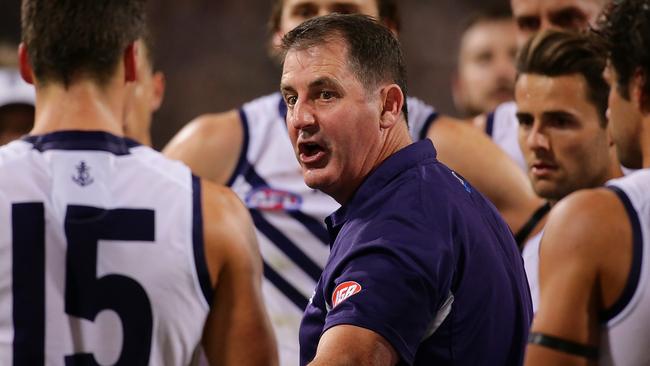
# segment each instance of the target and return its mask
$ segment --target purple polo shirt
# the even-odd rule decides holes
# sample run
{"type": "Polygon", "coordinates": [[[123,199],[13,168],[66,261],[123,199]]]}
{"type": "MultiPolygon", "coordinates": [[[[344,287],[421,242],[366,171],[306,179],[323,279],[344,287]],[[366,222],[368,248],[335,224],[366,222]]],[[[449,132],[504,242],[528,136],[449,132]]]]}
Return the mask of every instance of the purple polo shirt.
{"type": "Polygon", "coordinates": [[[436,159],[436,151],[428,139],[410,145],[394,154],[369,175],[348,203],[326,219],[331,239],[331,254],[302,320],[300,331],[301,365],[307,364],[314,358],[320,337],[327,329],[339,325],[353,325],[374,331],[389,341],[401,358],[400,365],[519,365],[523,363],[524,350],[532,315],[530,296],[522,260],[510,231],[491,203],[467,182],[436,159]]]}

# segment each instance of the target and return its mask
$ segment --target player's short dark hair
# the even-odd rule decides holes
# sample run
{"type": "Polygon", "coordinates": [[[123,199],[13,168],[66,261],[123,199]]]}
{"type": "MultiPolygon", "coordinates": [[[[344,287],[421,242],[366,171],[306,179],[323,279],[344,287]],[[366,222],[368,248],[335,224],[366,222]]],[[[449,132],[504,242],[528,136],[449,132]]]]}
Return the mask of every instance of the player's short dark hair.
{"type": "MultiPolygon", "coordinates": [[[[341,39],[347,44],[347,59],[352,71],[367,90],[371,90],[381,83],[388,82],[398,84],[406,98],[407,93],[406,72],[404,57],[399,42],[393,33],[386,27],[369,16],[358,14],[331,14],[326,16],[313,18],[306,21],[285,35],[282,41],[282,49],[285,55],[290,50],[302,50],[329,42],[336,39],[341,39]]],[[[405,98],[403,109],[404,117],[408,120],[407,106],[405,98]]]]}
{"type": "Polygon", "coordinates": [[[646,95],[650,95],[650,0],[622,0],[616,1],[607,7],[599,22],[598,28],[595,32],[605,44],[609,60],[617,75],[616,82],[620,95],[629,100],[629,83],[636,72],[640,71],[646,79],[642,89],[646,95]]]}
{"type": "Polygon", "coordinates": [[[145,28],[145,0],[22,0],[22,36],[28,52],[30,64],[37,79],[42,83],[59,82],[68,87],[73,80],[79,77],[89,77],[104,86],[113,74],[127,46],[142,36],[145,28]]]}
{"type": "MultiPolygon", "coordinates": [[[[375,0],[378,7],[380,20],[386,25],[395,29],[395,30],[399,31],[401,26],[401,19],[397,5],[397,0],[375,0]]],[[[271,33],[277,32],[280,28],[281,17],[285,0],[274,0],[270,17],[268,23],[268,28],[271,33]]]]}
{"type": "Polygon", "coordinates": [[[496,5],[483,8],[472,13],[462,22],[461,34],[465,34],[471,28],[478,24],[489,22],[493,22],[505,20],[512,20],[513,16],[509,4],[504,3],[502,4],[496,5]]]}
{"type": "Polygon", "coordinates": [[[606,66],[606,56],[603,45],[593,35],[559,31],[544,31],[531,38],[520,51],[517,61],[517,68],[518,74],[535,74],[553,77],[569,75],[582,75],[586,82],[586,93],[589,100],[597,109],[601,126],[605,127],[607,123],[606,113],[608,106],[609,87],[603,76],[603,72],[606,66]]]}

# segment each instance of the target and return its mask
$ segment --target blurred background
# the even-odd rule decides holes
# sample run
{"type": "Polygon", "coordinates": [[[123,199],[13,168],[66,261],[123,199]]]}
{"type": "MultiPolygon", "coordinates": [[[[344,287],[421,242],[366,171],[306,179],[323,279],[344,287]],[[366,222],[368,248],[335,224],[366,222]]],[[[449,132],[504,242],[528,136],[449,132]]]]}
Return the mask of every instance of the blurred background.
{"type": "MultiPolygon", "coordinates": [[[[269,37],[266,25],[272,2],[265,0],[149,0],[150,25],[156,43],[155,50],[156,68],[166,73],[167,89],[162,108],[155,114],[152,129],[154,147],[160,150],[183,125],[200,114],[224,111],[234,108],[249,100],[276,91],[281,71],[267,56],[267,44],[269,37]]],[[[401,40],[406,54],[410,93],[431,104],[445,114],[456,115],[451,94],[451,82],[456,62],[458,45],[464,20],[477,10],[501,4],[508,5],[508,0],[399,0],[402,22],[401,40]]],[[[0,0],[0,41],[20,42],[20,0],[0,0]]]]}

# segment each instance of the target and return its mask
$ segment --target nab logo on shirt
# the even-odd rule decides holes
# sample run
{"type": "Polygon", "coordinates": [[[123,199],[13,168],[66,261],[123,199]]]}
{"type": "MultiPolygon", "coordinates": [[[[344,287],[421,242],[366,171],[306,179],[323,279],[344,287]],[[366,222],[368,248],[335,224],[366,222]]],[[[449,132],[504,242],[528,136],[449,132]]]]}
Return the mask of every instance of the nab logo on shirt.
{"type": "Polygon", "coordinates": [[[252,190],[247,195],[245,200],[247,207],[258,209],[264,211],[298,211],[302,205],[302,199],[299,195],[289,192],[279,190],[268,187],[261,187],[252,190]]]}
{"type": "Polygon", "coordinates": [[[360,284],[354,281],[347,281],[338,285],[334,291],[332,297],[332,307],[335,307],[342,302],[348,298],[360,292],[362,288],[360,284]]]}

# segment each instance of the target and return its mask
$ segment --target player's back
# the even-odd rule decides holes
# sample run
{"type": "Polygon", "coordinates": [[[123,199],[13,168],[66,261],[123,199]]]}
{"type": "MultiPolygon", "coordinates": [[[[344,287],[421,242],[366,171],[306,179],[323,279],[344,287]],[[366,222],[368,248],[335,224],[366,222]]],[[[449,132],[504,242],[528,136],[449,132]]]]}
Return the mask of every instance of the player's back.
{"type": "Polygon", "coordinates": [[[170,161],[148,148],[107,133],[63,131],[16,141],[0,149],[0,326],[0,365],[116,364],[121,365],[190,365],[195,358],[209,308],[208,303],[210,284],[203,252],[199,184],[184,165],[170,161]]]}

